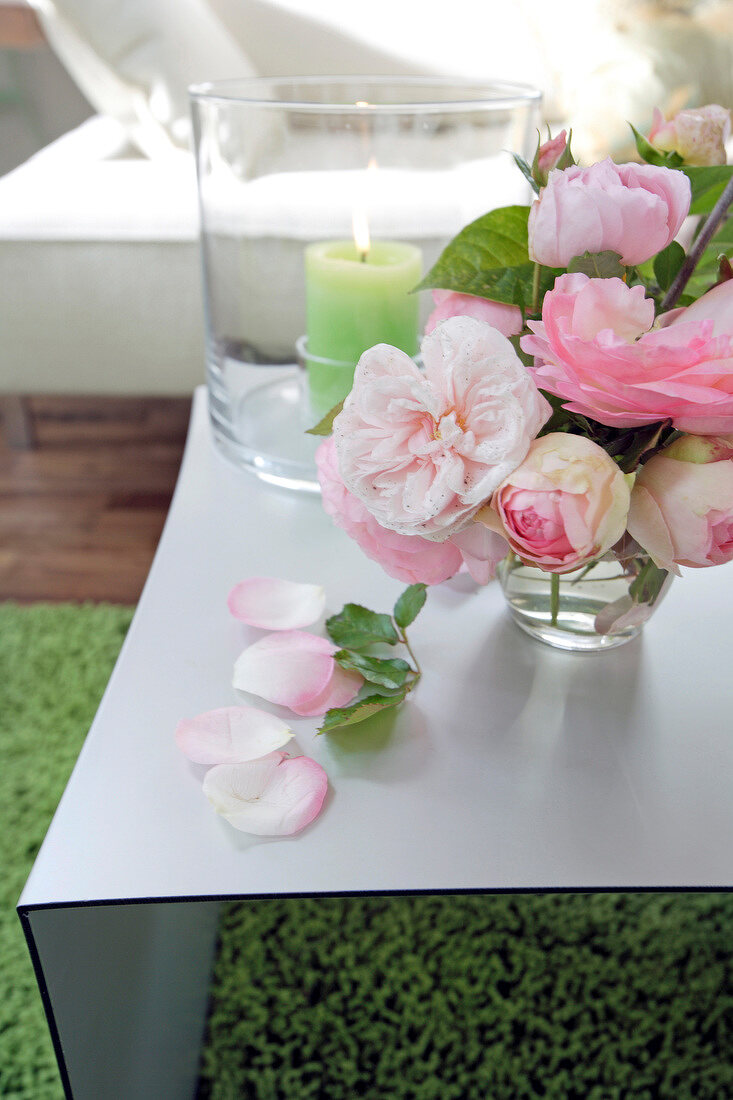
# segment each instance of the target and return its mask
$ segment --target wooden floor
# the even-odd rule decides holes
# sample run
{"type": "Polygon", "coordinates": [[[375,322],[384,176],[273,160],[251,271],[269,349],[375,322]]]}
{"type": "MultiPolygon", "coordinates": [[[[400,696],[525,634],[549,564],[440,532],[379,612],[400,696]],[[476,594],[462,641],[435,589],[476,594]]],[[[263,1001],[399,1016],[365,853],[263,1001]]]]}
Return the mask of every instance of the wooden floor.
{"type": "Polygon", "coordinates": [[[0,398],[0,600],[33,601],[105,601],[133,604],[140,595],[165,520],[181,460],[191,405],[189,398],[95,398],[38,396],[26,399],[0,398]]]}

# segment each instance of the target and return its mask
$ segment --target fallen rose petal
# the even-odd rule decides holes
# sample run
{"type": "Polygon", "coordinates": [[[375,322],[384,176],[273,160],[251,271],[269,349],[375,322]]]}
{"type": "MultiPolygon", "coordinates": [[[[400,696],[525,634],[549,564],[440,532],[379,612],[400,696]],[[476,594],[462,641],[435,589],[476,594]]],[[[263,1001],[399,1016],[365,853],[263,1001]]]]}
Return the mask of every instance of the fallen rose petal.
{"type": "Polygon", "coordinates": [[[318,694],[307,701],[291,707],[294,712],[300,716],[320,716],[333,707],[343,707],[349,705],[355,698],[364,683],[364,679],[360,673],[343,669],[334,662],[333,673],[325,688],[318,694]]]}
{"type": "Polygon", "coordinates": [[[258,759],[282,747],[293,735],[292,730],[278,717],[255,708],[230,706],[216,709],[182,721],[176,727],[175,738],[179,749],[192,761],[209,766],[224,763],[238,763],[258,759]]]}
{"type": "Polygon", "coordinates": [[[267,577],[252,577],[236,585],[229,594],[228,607],[234,617],[250,625],[269,630],[290,630],[310,625],[320,618],[325,608],[325,592],[321,586],[267,577]]]}
{"type": "Polygon", "coordinates": [[[204,793],[216,811],[238,830],[259,836],[283,836],[297,833],[314,820],[321,810],[328,786],[327,774],[318,763],[307,757],[288,757],[286,753],[274,752],[259,760],[235,764],[219,764],[208,771],[203,782],[204,793]]]}
{"type": "Polygon", "coordinates": [[[294,708],[305,705],[325,689],[333,674],[334,664],[332,655],[337,649],[328,640],[308,633],[295,630],[268,635],[244,650],[235,664],[233,682],[234,688],[257,695],[271,702],[294,708]]]}

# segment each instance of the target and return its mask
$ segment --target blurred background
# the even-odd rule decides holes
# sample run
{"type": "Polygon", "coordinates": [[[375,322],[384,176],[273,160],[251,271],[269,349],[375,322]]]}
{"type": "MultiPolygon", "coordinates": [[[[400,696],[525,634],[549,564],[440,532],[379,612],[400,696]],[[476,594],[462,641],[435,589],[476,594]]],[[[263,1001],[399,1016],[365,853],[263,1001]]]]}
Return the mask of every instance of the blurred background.
{"type": "Polygon", "coordinates": [[[513,80],[537,85],[544,93],[543,118],[554,131],[572,123],[574,154],[585,164],[609,154],[624,160],[633,154],[627,120],[648,129],[655,105],[670,113],[686,105],[733,104],[733,0],[513,0],[454,0],[449,7],[413,4],[410,0],[373,0],[367,5],[335,0],[0,0],[0,277],[4,290],[0,303],[0,393],[69,392],[187,394],[203,377],[202,312],[197,249],[198,227],[187,86],[196,81],[253,75],[406,74],[513,80]]]}

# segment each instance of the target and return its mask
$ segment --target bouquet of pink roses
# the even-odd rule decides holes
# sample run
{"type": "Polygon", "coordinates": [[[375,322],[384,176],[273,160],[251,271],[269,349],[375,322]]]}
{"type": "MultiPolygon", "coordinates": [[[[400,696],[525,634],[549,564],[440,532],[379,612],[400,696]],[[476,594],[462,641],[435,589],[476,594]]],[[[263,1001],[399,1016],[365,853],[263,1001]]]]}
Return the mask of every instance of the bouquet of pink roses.
{"type": "MultiPolygon", "coordinates": [[[[465,567],[478,583],[486,583],[502,559],[537,568],[556,578],[615,554],[632,580],[622,613],[643,616],[655,602],[669,573],[733,559],[733,270],[726,254],[733,252],[733,222],[726,219],[733,194],[733,168],[724,162],[730,115],[718,106],[683,112],[667,123],[657,111],[648,140],[634,130],[641,163],[576,165],[565,132],[538,147],[532,166],[514,157],[537,194],[531,205],[494,209],[461,230],[417,289],[432,289],[435,305],[422,346],[422,370],[405,353],[384,344],[371,348],[359,359],[350,396],[315,430],[334,434],[320,446],[317,458],[325,510],[392,576],[410,583],[437,584],[465,567]]],[[[611,616],[599,629],[614,631],[618,621],[611,616]]]]}

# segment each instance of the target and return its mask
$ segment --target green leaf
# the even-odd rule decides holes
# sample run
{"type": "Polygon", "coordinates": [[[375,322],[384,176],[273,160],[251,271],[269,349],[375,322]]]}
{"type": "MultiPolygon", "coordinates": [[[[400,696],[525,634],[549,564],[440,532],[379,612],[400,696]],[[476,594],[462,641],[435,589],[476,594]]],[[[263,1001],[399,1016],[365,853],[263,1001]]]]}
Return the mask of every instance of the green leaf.
{"type": "Polygon", "coordinates": [[[410,665],[405,661],[399,658],[392,659],[369,656],[346,650],[339,650],[334,655],[334,660],[344,669],[358,672],[369,682],[392,690],[401,688],[412,670],[410,665]]]}
{"type": "MultiPolygon", "coordinates": [[[[486,297],[493,297],[488,292],[494,280],[488,278],[490,273],[529,264],[527,226],[529,206],[510,206],[492,210],[468,225],[447,245],[436,263],[415,289],[419,290],[433,288],[444,289],[486,297]]],[[[502,301],[513,301],[512,297],[496,299],[502,301]]]]}
{"type": "Polygon", "coordinates": [[[344,399],[326,413],[324,417],[315,425],[311,428],[306,430],[307,434],[311,434],[317,436],[329,436],[333,430],[333,422],[337,415],[342,411],[344,403],[344,399]]]}
{"type": "Polygon", "coordinates": [[[425,603],[426,599],[426,585],[422,583],[410,585],[400,596],[394,606],[394,620],[400,628],[404,629],[414,621],[425,603]]]}
{"type": "Polygon", "coordinates": [[[677,152],[666,152],[656,149],[634,126],[629,124],[634,136],[637,150],[640,156],[646,163],[657,166],[661,166],[675,169],[680,167],[683,163],[683,159],[677,152]]]}
{"type": "Polygon", "coordinates": [[[403,701],[407,694],[407,688],[397,694],[386,696],[377,694],[373,694],[361,699],[344,708],[332,708],[326,712],[323,723],[319,729],[318,733],[327,732],[333,729],[358,723],[385,709],[396,706],[403,701]]]}
{"type": "Polygon", "coordinates": [[[719,165],[715,166],[686,166],[682,169],[689,179],[691,184],[692,196],[690,214],[707,214],[712,210],[726,184],[733,173],[733,165],[719,165]]]}
{"type": "Polygon", "coordinates": [[[679,243],[674,240],[654,258],[653,267],[654,275],[661,289],[665,291],[669,289],[685,259],[685,250],[679,243]]]}
{"type": "Polygon", "coordinates": [[[535,194],[539,194],[540,187],[533,177],[531,168],[527,161],[516,153],[512,153],[512,156],[517,166],[524,176],[532,188],[535,194]]]}
{"type": "Polygon", "coordinates": [[[574,257],[570,262],[567,269],[569,273],[582,273],[591,278],[623,278],[626,273],[626,269],[622,263],[620,254],[609,250],[598,253],[585,252],[582,256],[574,257]]]}
{"type": "Polygon", "coordinates": [[[657,598],[668,575],[667,571],[658,567],[650,559],[642,568],[639,574],[629,588],[629,592],[635,603],[652,605],[657,598]]]}
{"type": "Polygon", "coordinates": [[[397,644],[399,639],[390,615],[376,613],[357,604],[347,603],[340,613],[329,618],[326,622],[326,629],[333,642],[341,648],[359,650],[376,643],[397,644]]]}

